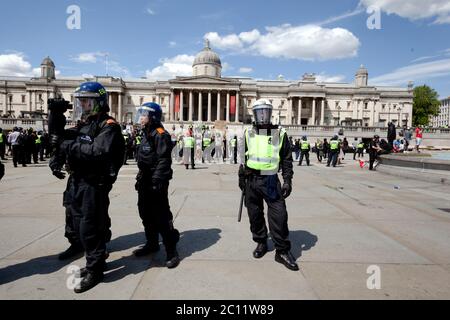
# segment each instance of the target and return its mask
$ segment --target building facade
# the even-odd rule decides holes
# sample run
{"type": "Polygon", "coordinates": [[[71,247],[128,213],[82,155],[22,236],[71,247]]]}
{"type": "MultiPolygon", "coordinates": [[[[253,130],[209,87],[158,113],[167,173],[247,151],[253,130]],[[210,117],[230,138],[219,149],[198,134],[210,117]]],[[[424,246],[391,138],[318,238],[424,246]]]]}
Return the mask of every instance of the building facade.
{"type": "Polygon", "coordinates": [[[282,80],[257,80],[249,78],[222,77],[222,64],[219,56],[210,47],[208,40],[203,50],[196,56],[191,77],[179,77],[166,81],[153,81],[146,79],[125,79],[110,77],[78,78],[55,78],[55,63],[48,57],[41,63],[41,76],[34,78],[0,77],[0,117],[26,117],[40,113],[47,113],[47,99],[58,96],[73,102],[73,93],[80,83],[87,81],[97,81],[103,84],[108,91],[111,114],[123,123],[130,123],[134,117],[136,107],[146,102],[157,102],[162,106],[165,122],[198,122],[213,123],[217,121],[225,121],[229,123],[251,123],[251,106],[258,99],[269,99],[274,107],[273,122],[282,125],[331,126],[341,125],[347,126],[384,127],[391,121],[398,125],[412,125],[413,86],[406,88],[368,86],[368,70],[362,66],[356,71],[354,84],[342,83],[318,82],[314,74],[305,74],[301,80],[294,81],[282,80]]]}
{"type": "Polygon", "coordinates": [[[430,117],[430,125],[435,128],[449,128],[450,126],[450,97],[446,99],[441,100],[441,103],[439,109],[439,114],[436,116],[430,117]]]}

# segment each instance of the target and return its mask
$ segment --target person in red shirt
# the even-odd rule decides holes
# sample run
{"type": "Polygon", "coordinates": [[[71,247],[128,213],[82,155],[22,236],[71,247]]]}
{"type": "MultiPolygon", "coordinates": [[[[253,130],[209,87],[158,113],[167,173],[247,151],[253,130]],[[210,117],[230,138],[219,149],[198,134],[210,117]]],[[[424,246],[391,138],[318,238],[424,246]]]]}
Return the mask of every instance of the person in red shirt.
{"type": "Polygon", "coordinates": [[[419,148],[420,146],[422,141],[423,135],[423,129],[419,126],[418,126],[415,131],[416,139],[416,149],[419,154],[420,152],[419,148]]]}

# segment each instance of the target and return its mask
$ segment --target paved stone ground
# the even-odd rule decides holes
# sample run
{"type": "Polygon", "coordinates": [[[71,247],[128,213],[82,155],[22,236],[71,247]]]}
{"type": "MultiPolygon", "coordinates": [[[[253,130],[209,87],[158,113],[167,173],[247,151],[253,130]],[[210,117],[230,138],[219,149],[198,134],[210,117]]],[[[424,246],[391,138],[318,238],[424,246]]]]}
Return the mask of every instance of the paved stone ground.
{"type": "Polygon", "coordinates": [[[293,252],[301,267],[301,272],[292,272],[275,262],[273,249],[259,262],[252,258],[253,244],[249,230],[248,218],[238,225],[237,215],[240,193],[237,187],[237,167],[230,165],[201,166],[197,171],[186,171],[183,166],[174,165],[175,173],[170,190],[170,199],[176,226],[182,234],[179,246],[182,262],[176,270],[169,270],[164,267],[164,250],[148,258],[134,258],[131,251],[144,242],[143,230],[137,211],[137,196],[134,190],[135,165],[125,166],[111,194],[111,209],[113,240],[108,246],[111,252],[105,282],[83,295],[76,295],[67,288],[68,265],[83,266],[84,258],[66,263],[59,262],[55,255],[69,246],[64,237],[64,211],[62,207],[62,192],[66,184],[51,176],[45,164],[23,168],[12,168],[11,161],[7,162],[7,175],[0,184],[0,299],[273,299],[450,299],[450,213],[442,209],[450,209],[450,187],[432,183],[400,178],[359,168],[358,163],[348,160],[341,166],[334,169],[314,162],[312,167],[295,167],[294,192],[287,202],[293,252]],[[367,289],[367,268],[372,265],[380,266],[381,273],[381,290],[367,289]]]}

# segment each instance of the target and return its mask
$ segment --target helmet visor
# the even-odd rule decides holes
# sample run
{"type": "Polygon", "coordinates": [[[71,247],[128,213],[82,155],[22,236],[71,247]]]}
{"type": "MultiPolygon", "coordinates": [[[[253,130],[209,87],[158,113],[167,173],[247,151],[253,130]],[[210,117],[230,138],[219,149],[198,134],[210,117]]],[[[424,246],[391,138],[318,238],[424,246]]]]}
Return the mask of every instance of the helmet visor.
{"type": "Polygon", "coordinates": [[[272,109],[268,108],[260,108],[262,109],[257,109],[253,111],[255,120],[255,123],[258,125],[266,125],[271,123],[272,115],[272,109]]]}
{"type": "Polygon", "coordinates": [[[86,120],[88,116],[96,114],[99,110],[97,99],[93,98],[83,97],[76,97],[75,100],[74,104],[73,121],[77,121],[81,120],[84,121],[86,120]]]}
{"type": "Polygon", "coordinates": [[[145,106],[141,106],[136,109],[135,119],[134,120],[134,124],[140,125],[144,125],[148,123],[152,114],[150,113],[154,111],[154,109],[145,106]]]}

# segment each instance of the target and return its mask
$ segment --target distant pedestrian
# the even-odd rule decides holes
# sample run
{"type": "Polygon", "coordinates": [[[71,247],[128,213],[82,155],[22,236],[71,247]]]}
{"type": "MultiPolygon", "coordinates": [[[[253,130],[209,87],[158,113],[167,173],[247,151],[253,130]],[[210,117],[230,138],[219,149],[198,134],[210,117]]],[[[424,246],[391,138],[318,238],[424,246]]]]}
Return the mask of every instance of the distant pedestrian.
{"type": "Polygon", "coordinates": [[[419,154],[420,152],[420,150],[419,149],[422,142],[423,136],[423,130],[421,126],[418,126],[415,131],[416,145],[416,149],[419,154]]]}

